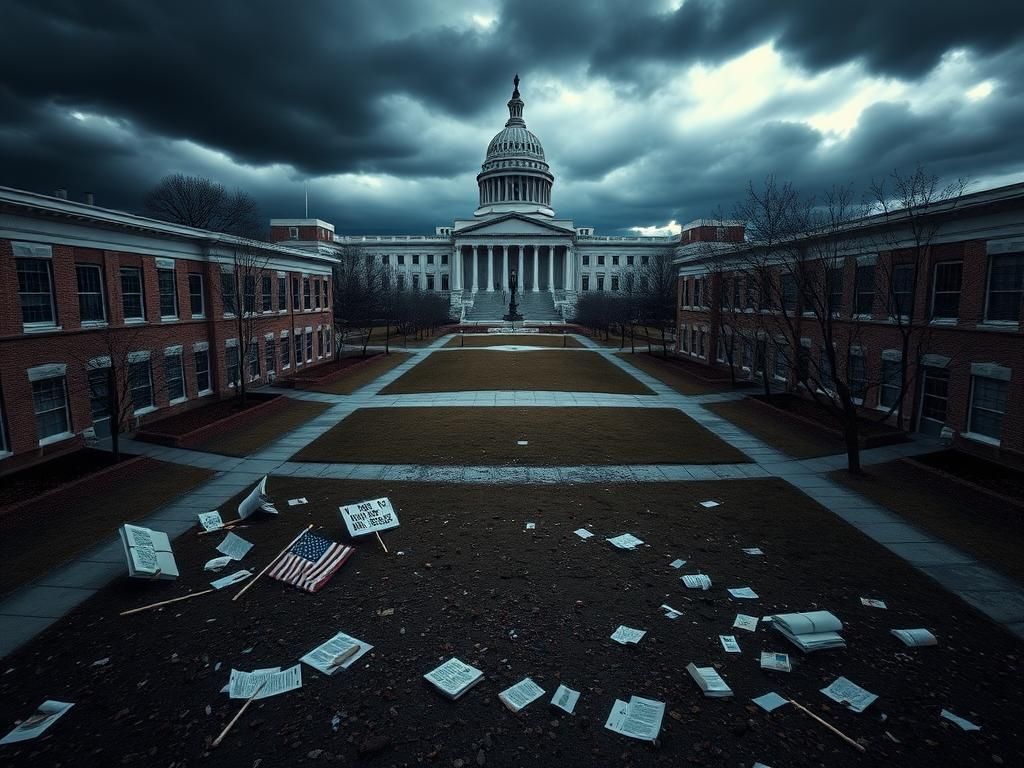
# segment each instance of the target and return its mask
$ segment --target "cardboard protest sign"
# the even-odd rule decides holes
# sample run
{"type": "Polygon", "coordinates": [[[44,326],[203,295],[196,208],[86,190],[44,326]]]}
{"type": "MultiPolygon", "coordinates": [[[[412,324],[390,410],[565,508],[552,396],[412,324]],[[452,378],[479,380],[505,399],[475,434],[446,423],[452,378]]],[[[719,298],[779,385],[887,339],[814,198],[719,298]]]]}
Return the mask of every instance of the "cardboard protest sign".
{"type": "Polygon", "coordinates": [[[399,521],[389,499],[385,497],[338,508],[350,536],[355,537],[399,527],[399,521]]]}

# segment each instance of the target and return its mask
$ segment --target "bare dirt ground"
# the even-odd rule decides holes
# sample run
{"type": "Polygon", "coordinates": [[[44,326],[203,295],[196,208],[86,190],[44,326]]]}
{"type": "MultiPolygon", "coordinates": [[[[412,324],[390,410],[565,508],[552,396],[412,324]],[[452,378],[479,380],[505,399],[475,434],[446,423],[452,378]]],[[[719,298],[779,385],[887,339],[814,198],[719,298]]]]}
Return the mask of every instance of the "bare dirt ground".
{"type": "Polygon", "coordinates": [[[545,333],[515,335],[511,334],[467,335],[456,334],[445,346],[450,347],[489,347],[509,345],[579,348],[583,346],[577,339],[570,335],[545,333]]]}
{"type": "Polygon", "coordinates": [[[323,526],[323,535],[342,538],[337,506],[386,494],[393,500],[403,525],[384,534],[390,556],[372,540],[359,540],[355,555],[322,591],[312,595],[263,579],[236,603],[228,590],[139,615],[118,617],[119,611],[206,587],[202,566],[221,537],[186,535],[174,543],[182,578],[172,583],[119,580],[4,662],[0,683],[0,724],[28,716],[45,697],[77,705],[40,739],[0,748],[4,766],[221,766],[348,765],[529,766],[682,765],[727,766],[922,766],[1022,765],[1021,643],[780,480],[569,486],[474,486],[371,483],[271,477],[268,489],[282,511],[236,532],[256,545],[240,565],[261,568],[309,521],[323,526]],[[253,703],[219,749],[208,745],[242,703],[219,693],[231,670],[286,666],[340,630],[376,646],[357,665],[330,678],[304,666],[303,689],[253,703]],[[843,620],[848,649],[803,655],[763,624],[752,634],[730,628],[737,613],[756,615],[817,608],[831,610],[843,620]],[[614,700],[635,695],[665,701],[666,715],[656,745],[629,740],[602,727],[614,700]],[[422,681],[422,675],[453,655],[481,669],[487,678],[458,701],[450,702],[422,681]],[[766,715],[749,700],[772,690],[797,700],[866,746],[862,755],[790,705],[766,715]],[[818,692],[840,674],[881,697],[860,715],[847,711],[818,692]],[[684,671],[690,661],[717,667],[736,695],[730,700],[705,699],[684,671]],[[547,694],[515,716],[500,703],[497,693],[530,675],[547,694]],[[939,637],[939,647],[909,650],[888,634],[892,628],[928,627],[939,637]],[[583,693],[574,715],[564,715],[547,704],[559,681],[583,693]],[[762,672],[757,661],[760,650],[790,652],[792,673],[762,672]],[[620,646],[608,638],[620,624],[648,631],[637,646],[620,646]],[[633,552],[614,550],[603,539],[628,531],[647,543],[633,552]],[[685,590],[678,576],[701,571],[714,581],[708,592],[685,590]],[[963,732],[938,716],[944,707],[982,726],[980,732],[963,732]],[[737,634],[742,654],[724,654],[717,635],[737,634]],[[725,587],[751,586],[759,600],[732,600],[725,587]],[[887,600],[888,610],[863,607],[861,596],[887,600]],[[670,621],[657,608],[664,602],[683,612],[670,621]],[[306,506],[287,507],[285,499],[306,495],[306,506]],[[597,535],[584,541],[572,532],[587,526],[597,535]],[[740,549],[761,546],[764,557],[750,557],[740,549]],[[690,561],[679,571],[668,566],[676,557],[690,561]],[[697,505],[706,498],[722,503],[712,510],[697,505]]]}

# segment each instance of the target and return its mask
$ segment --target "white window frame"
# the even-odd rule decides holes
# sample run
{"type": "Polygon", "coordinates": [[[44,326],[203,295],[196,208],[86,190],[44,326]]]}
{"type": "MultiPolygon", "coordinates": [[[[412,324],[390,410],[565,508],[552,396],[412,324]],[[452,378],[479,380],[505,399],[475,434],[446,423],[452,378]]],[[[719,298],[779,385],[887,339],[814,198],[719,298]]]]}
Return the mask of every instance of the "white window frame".
{"type": "Polygon", "coordinates": [[[239,349],[238,338],[233,338],[225,340],[225,375],[228,380],[228,386],[234,388],[241,379],[243,362],[239,349]],[[231,374],[230,367],[228,360],[228,351],[232,349],[235,350],[238,371],[238,375],[233,377],[231,374]]]}
{"type": "Polygon", "coordinates": [[[276,338],[273,333],[266,333],[264,337],[264,355],[265,369],[267,376],[271,373],[276,373],[278,363],[276,338]]]}
{"type": "MultiPolygon", "coordinates": [[[[1009,252],[1005,253],[989,253],[987,259],[988,263],[986,276],[983,324],[993,326],[1016,327],[1020,324],[1020,317],[1016,320],[1005,320],[989,319],[991,291],[990,289],[993,266],[996,259],[1002,257],[1020,255],[1016,252],[1009,252]]],[[[1019,307],[1020,301],[1017,302],[1019,307]]]]}
{"type": "Polygon", "coordinates": [[[139,351],[137,352],[130,352],[128,356],[128,372],[127,370],[129,395],[132,401],[133,411],[133,416],[138,416],[147,414],[156,410],[154,385],[151,356],[149,351],[139,351]],[[131,366],[145,362],[147,371],[150,401],[150,405],[137,409],[134,408],[134,392],[135,388],[131,385],[131,366]]]}
{"type": "Polygon", "coordinates": [[[179,301],[176,276],[177,276],[173,261],[170,260],[156,259],[157,266],[158,304],[160,311],[160,317],[161,321],[175,321],[179,319],[180,313],[179,301]],[[171,293],[174,305],[174,314],[164,315],[163,308],[164,291],[161,282],[161,276],[165,273],[170,273],[173,289],[171,293]],[[170,261],[170,266],[162,262],[166,261],[170,261]]]}
{"type": "Polygon", "coordinates": [[[121,305],[123,320],[126,325],[135,324],[142,324],[146,322],[146,307],[145,298],[144,275],[142,268],[134,266],[120,266],[118,275],[121,291],[121,305]],[[125,306],[124,299],[126,295],[135,296],[139,296],[140,315],[127,316],[125,313],[125,306]],[[124,277],[126,272],[134,273],[138,280],[139,288],[138,292],[126,293],[124,289],[124,277]]]}
{"type": "Polygon", "coordinates": [[[29,368],[26,372],[29,380],[32,385],[38,382],[60,378],[62,386],[66,428],[64,432],[54,434],[40,439],[38,433],[37,412],[35,411],[34,392],[33,387],[33,417],[35,421],[34,425],[37,432],[38,445],[41,447],[68,439],[74,436],[71,418],[67,381],[67,368],[65,364],[47,364],[29,368]]]}
{"type": "Polygon", "coordinates": [[[205,282],[203,274],[198,272],[188,272],[189,294],[189,302],[190,314],[192,319],[205,319],[206,315],[205,296],[205,282]],[[199,293],[195,294],[192,289],[192,278],[198,278],[199,282],[199,293]],[[196,313],[193,304],[193,297],[198,295],[200,304],[200,311],[196,313]]]}
{"type": "Polygon", "coordinates": [[[205,342],[198,342],[193,345],[193,361],[196,380],[197,397],[202,397],[212,394],[213,390],[212,383],[213,381],[209,351],[209,343],[205,342]],[[197,356],[203,355],[205,359],[206,365],[205,369],[207,382],[207,388],[200,388],[199,384],[199,367],[196,363],[197,356]]]}
{"type": "Polygon", "coordinates": [[[288,228],[289,240],[299,240],[299,228],[296,226],[291,226],[288,228]]]}
{"type": "Polygon", "coordinates": [[[306,345],[303,353],[307,364],[311,364],[314,359],[313,329],[311,326],[306,326],[305,331],[306,345]]]}
{"type": "MultiPolygon", "coordinates": [[[[1001,446],[1001,436],[997,438],[973,430],[974,404],[977,379],[987,379],[993,381],[1000,381],[1006,384],[1008,388],[1011,377],[1011,369],[994,364],[972,364],[967,416],[967,430],[963,436],[972,440],[996,446],[1001,446]]],[[[1002,412],[1004,431],[1005,427],[1006,410],[1002,412]]],[[[1006,398],[1009,402],[1009,390],[1006,398]]]]}
{"type": "MultiPolygon", "coordinates": [[[[962,300],[963,288],[963,260],[945,260],[936,262],[933,266],[932,277],[931,303],[929,309],[929,322],[939,324],[956,324],[959,319],[959,312],[957,317],[940,316],[936,314],[935,305],[938,283],[938,272],[941,267],[946,267],[955,264],[959,264],[961,268],[961,283],[958,295],[962,300]]],[[[953,292],[950,291],[943,291],[944,294],[953,292]]],[[[960,303],[958,299],[958,308],[960,303]]]]}
{"type": "Polygon", "coordinates": [[[281,370],[283,371],[291,368],[292,346],[289,331],[283,330],[280,335],[281,343],[280,347],[281,361],[281,370]],[[287,344],[287,355],[286,357],[285,350],[287,344]]]}
{"type": "MultiPolygon", "coordinates": [[[[47,321],[22,322],[23,331],[27,333],[38,331],[59,330],[56,299],[51,247],[25,243],[12,243],[15,259],[15,270],[17,274],[17,262],[23,260],[30,260],[41,262],[45,265],[49,287],[49,298],[51,319],[47,321]]],[[[21,294],[20,285],[17,285],[19,297],[19,306],[21,294]]],[[[23,314],[23,308],[19,307],[19,312],[23,314]]]]}
{"type": "MultiPolygon", "coordinates": [[[[108,316],[105,287],[104,272],[102,265],[93,263],[83,262],[75,264],[76,278],[76,286],[79,303],[79,314],[80,326],[84,328],[97,327],[105,327],[108,323],[108,316]],[[102,317],[101,319],[82,320],[81,315],[81,300],[82,292],[78,283],[78,272],[80,269],[93,270],[99,275],[99,290],[98,292],[102,317]]],[[[87,295],[97,295],[92,292],[87,295]]]]}
{"type": "Polygon", "coordinates": [[[183,350],[182,345],[169,347],[164,350],[164,365],[165,385],[168,391],[169,405],[173,406],[188,401],[187,389],[182,352],[183,350]],[[177,357],[182,393],[181,397],[175,398],[170,398],[170,379],[167,375],[167,364],[168,358],[173,358],[177,357]]]}

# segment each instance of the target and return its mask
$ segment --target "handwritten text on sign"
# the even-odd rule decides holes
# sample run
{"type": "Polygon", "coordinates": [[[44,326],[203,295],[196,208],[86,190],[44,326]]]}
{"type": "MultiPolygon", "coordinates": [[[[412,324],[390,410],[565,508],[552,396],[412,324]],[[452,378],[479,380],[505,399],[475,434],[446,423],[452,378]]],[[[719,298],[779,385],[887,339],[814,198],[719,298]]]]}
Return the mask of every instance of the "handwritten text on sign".
{"type": "Polygon", "coordinates": [[[347,527],[349,535],[354,537],[397,527],[399,526],[399,521],[388,497],[362,502],[340,508],[340,513],[347,527]]]}

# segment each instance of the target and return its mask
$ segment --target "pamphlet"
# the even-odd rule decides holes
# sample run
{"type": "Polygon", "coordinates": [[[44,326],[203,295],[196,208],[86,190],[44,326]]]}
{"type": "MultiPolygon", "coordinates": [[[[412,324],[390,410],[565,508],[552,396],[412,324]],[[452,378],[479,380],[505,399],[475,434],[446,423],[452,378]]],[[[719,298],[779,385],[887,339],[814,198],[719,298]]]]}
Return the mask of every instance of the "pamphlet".
{"type": "Polygon", "coordinates": [[[375,646],[369,644],[340,632],[302,657],[300,661],[312,667],[325,675],[332,675],[340,669],[347,669],[375,646]]]}
{"type": "Polygon", "coordinates": [[[575,535],[576,535],[582,539],[587,539],[595,535],[588,530],[582,528],[574,531],[575,535]]]}
{"type": "Polygon", "coordinates": [[[743,552],[748,555],[753,556],[761,556],[765,554],[759,547],[754,547],[752,548],[743,548],[743,552]]]}
{"type": "Polygon", "coordinates": [[[205,571],[216,572],[221,570],[229,565],[233,562],[233,558],[226,556],[221,556],[210,560],[205,564],[204,569],[205,571]]]}
{"type": "Polygon", "coordinates": [[[743,587],[739,588],[728,588],[727,590],[732,597],[739,599],[757,599],[758,595],[749,587],[743,587]]]}
{"type": "Polygon", "coordinates": [[[301,498],[289,499],[287,503],[289,506],[293,506],[304,505],[308,503],[308,499],[305,497],[299,497],[301,498]]]}
{"type": "Polygon", "coordinates": [[[710,579],[707,575],[701,574],[689,574],[681,577],[681,579],[687,588],[696,589],[700,589],[706,591],[710,588],[712,584],[710,579]]]}
{"type": "Polygon", "coordinates": [[[937,645],[937,639],[929,630],[921,628],[915,629],[892,629],[891,633],[909,647],[918,647],[933,646],[937,645]]]}
{"type": "Polygon", "coordinates": [[[606,721],[605,728],[629,737],[647,741],[655,741],[660,731],[665,708],[665,703],[653,700],[632,696],[629,702],[616,700],[606,721]]]}
{"type": "Polygon", "coordinates": [[[675,568],[673,569],[678,569],[685,565],[687,561],[680,559],[676,559],[670,563],[670,567],[675,568]]]}
{"type": "Polygon", "coordinates": [[[222,528],[224,524],[218,510],[211,511],[213,512],[198,513],[198,519],[200,524],[205,531],[210,531],[222,528]]]}
{"type": "Polygon", "coordinates": [[[569,714],[573,714],[574,709],[580,697],[580,693],[567,687],[563,684],[560,684],[551,700],[551,704],[563,710],[569,714]]]}
{"type": "Polygon", "coordinates": [[[791,672],[791,663],[788,654],[766,651],[761,651],[760,664],[761,668],[774,671],[791,672]]]}
{"type": "Polygon", "coordinates": [[[940,717],[949,720],[957,725],[964,731],[976,731],[981,730],[981,727],[967,720],[956,715],[945,709],[940,712],[940,717]]]}
{"type": "Polygon", "coordinates": [[[686,667],[687,671],[704,693],[706,697],[717,698],[731,697],[733,692],[713,667],[697,667],[693,662],[686,667]]]}
{"type": "Polygon", "coordinates": [[[266,698],[300,688],[302,684],[300,665],[296,664],[292,667],[284,670],[256,670],[252,672],[245,672],[232,669],[229,684],[229,696],[233,699],[248,699],[259,689],[256,699],[266,698]]]}
{"type": "Polygon", "coordinates": [[[827,687],[821,690],[821,692],[838,703],[845,704],[848,708],[857,713],[861,713],[879,697],[869,692],[843,677],[839,677],[827,687]]]}
{"type": "Polygon", "coordinates": [[[645,542],[632,535],[627,533],[616,537],[607,539],[607,541],[617,548],[627,550],[632,550],[645,542]]]}
{"type": "Polygon", "coordinates": [[[741,614],[737,614],[734,622],[733,627],[752,632],[756,631],[758,621],[758,617],[741,614]]]}
{"type": "Polygon", "coordinates": [[[211,582],[210,583],[213,588],[218,590],[228,586],[230,586],[252,576],[252,572],[248,570],[241,570],[239,571],[211,582]]]}
{"type": "Polygon", "coordinates": [[[224,555],[234,560],[240,560],[252,549],[253,544],[230,531],[216,549],[224,555]]]}
{"type": "Polygon", "coordinates": [[[741,653],[741,650],[735,636],[719,635],[720,642],[727,653],[741,653]]]}
{"type": "Polygon", "coordinates": [[[708,500],[700,502],[700,506],[706,508],[713,508],[719,506],[719,502],[711,500],[708,500]]]}
{"type": "Polygon", "coordinates": [[[537,685],[531,678],[528,677],[518,683],[499,693],[499,698],[511,712],[517,713],[534,701],[544,695],[544,690],[537,685]]]}
{"type": "Polygon", "coordinates": [[[759,697],[752,699],[754,703],[766,711],[771,712],[780,707],[790,702],[775,692],[770,692],[759,697]]]}
{"type": "Polygon", "coordinates": [[[622,625],[620,625],[610,638],[621,644],[637,644],[647,632],[622,625]]]}
{"type": "Polygon", "coordinates": [[[34,714],[24,720],[0,740],[0,745],[18,742],[36,738],[48,729],[53,723],[67,712],[75,704],[51,700],[46,700],[39,706],[34,714]]]}
{"type": "Polygon", "coordinates": [[[860,602],[865,606],[883,609],[888,608],[885,602],[879,599],[874,599],[861,597],[860,602]]]}
{"type": "Polygon", "coordinates": [[[438,667],[424,675],[425,679],[436,687],[442,693],[452,699],[457,699],[473,686],[483,679],[483,672],[463,662],[456,658],[452,658],[438,667]]]}

